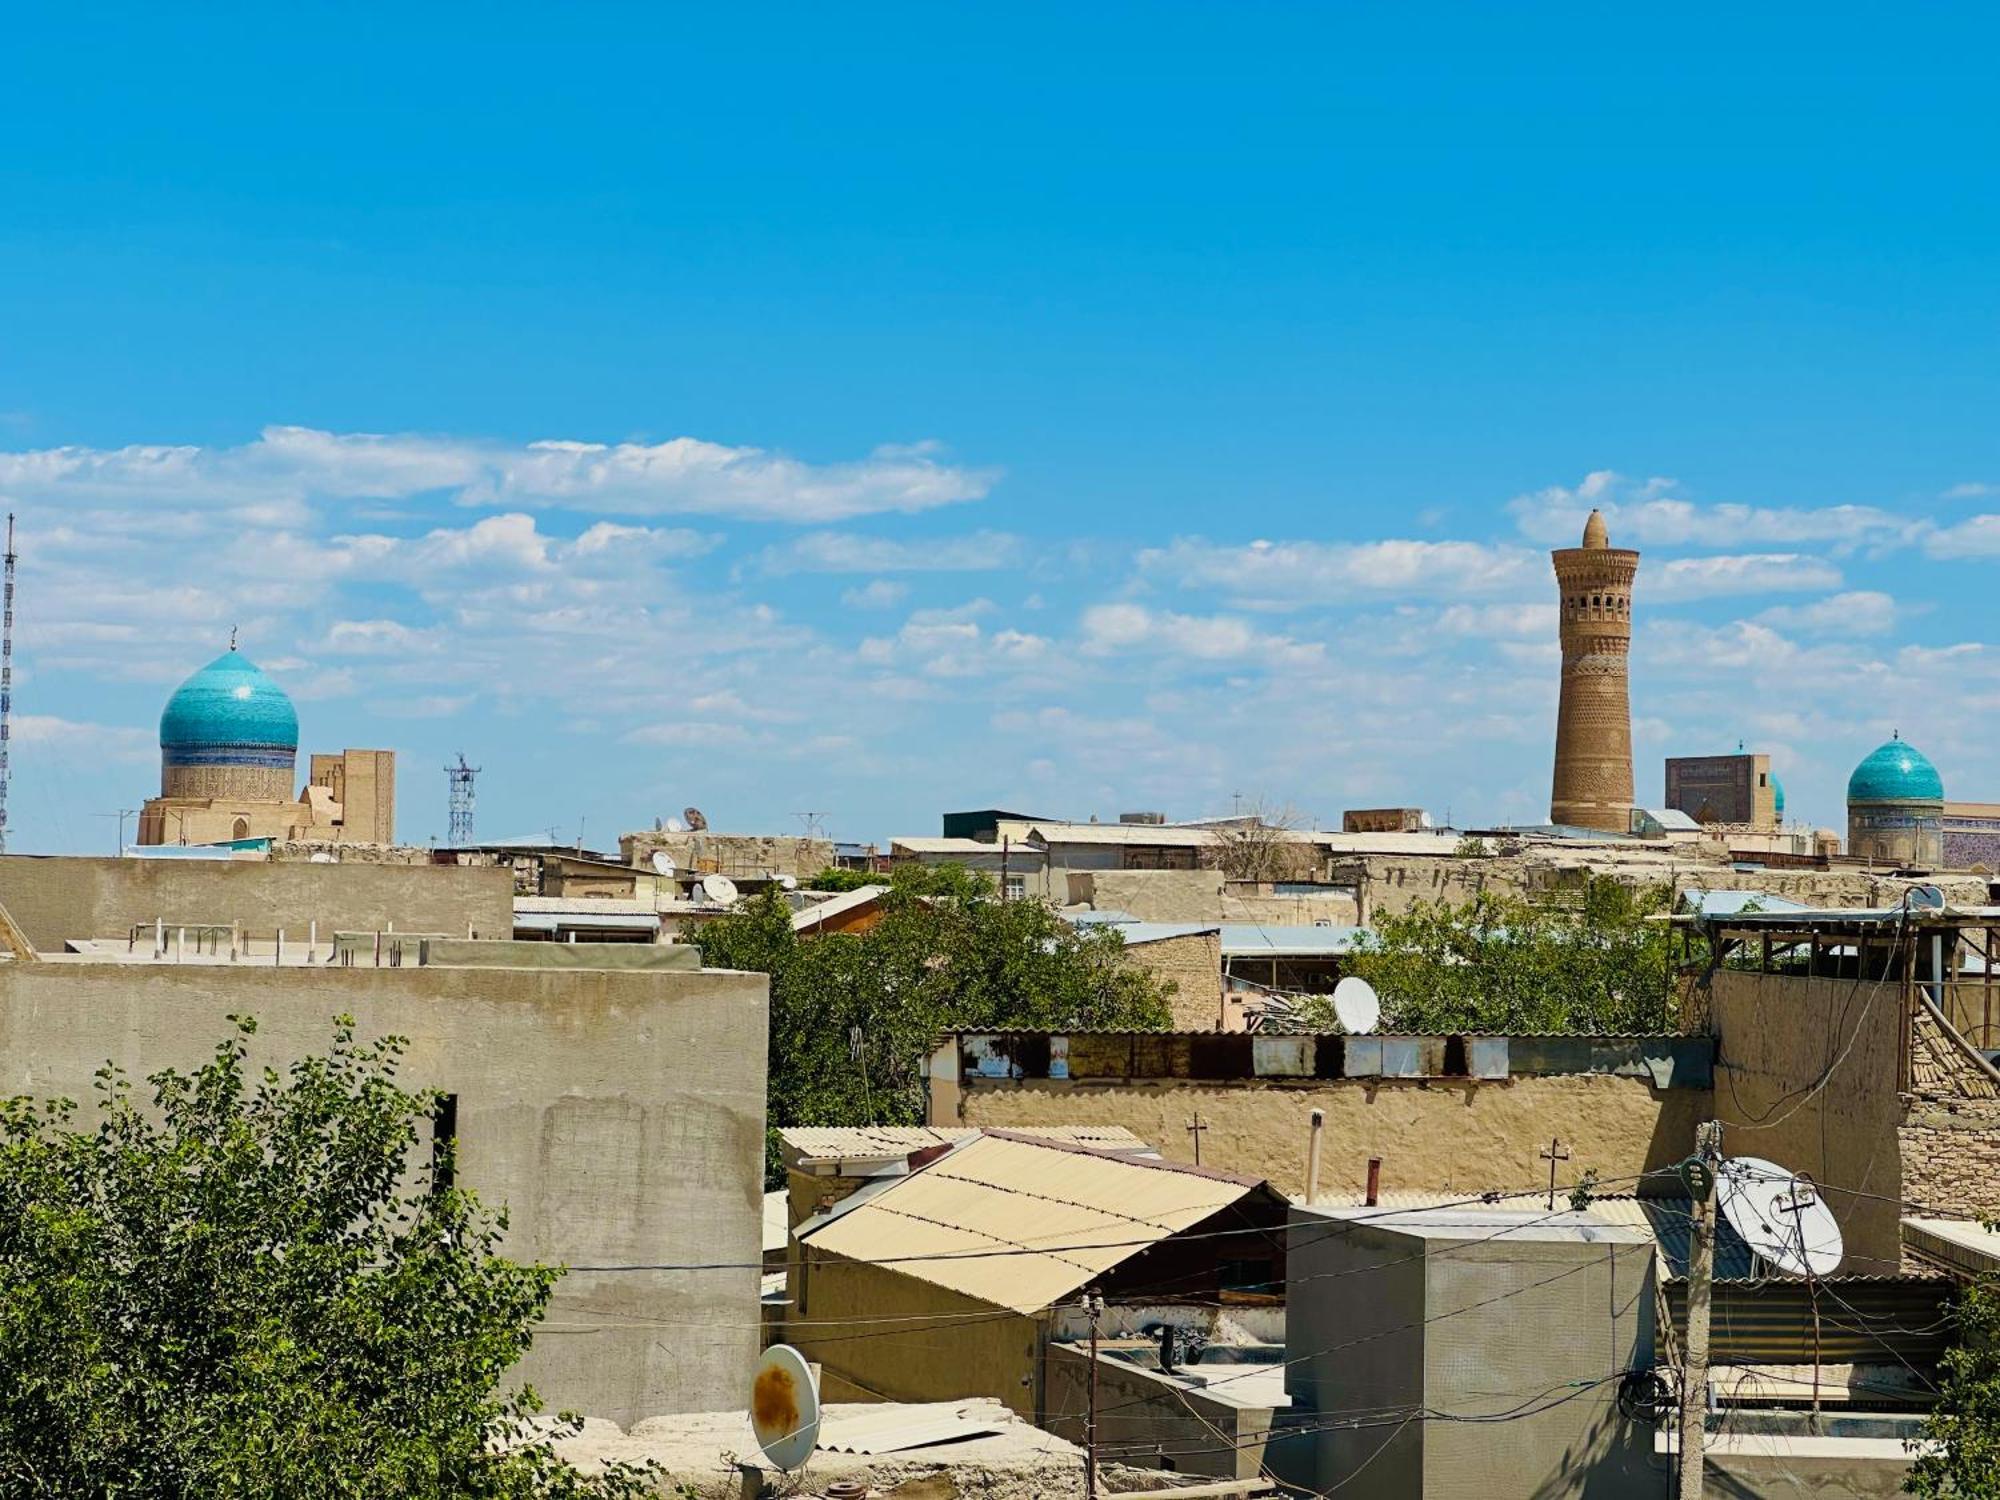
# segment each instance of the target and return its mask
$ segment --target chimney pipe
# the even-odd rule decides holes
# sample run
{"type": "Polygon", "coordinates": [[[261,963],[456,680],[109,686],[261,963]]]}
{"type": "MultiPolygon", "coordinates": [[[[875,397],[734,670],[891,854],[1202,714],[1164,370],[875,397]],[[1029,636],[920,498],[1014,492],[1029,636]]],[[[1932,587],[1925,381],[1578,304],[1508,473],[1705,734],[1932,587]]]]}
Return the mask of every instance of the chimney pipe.
{"type": "Polygon", "coordinates": [[[1382,1160],[1378,1157],[1370,1157],[1367,1166],[1366,1206],[1371,1207],[1379,1206],[1380,1179],[1382,1160]]]}

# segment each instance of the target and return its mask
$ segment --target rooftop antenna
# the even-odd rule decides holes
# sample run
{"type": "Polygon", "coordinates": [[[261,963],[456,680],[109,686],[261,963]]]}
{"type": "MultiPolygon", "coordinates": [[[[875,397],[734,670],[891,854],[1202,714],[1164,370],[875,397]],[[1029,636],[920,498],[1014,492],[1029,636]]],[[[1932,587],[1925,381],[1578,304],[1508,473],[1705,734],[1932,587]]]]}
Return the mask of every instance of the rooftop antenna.
{"type": "Polygon", "coordinates": [[[7,828],[6,799],[9,781],[9,759],[11,724],[11,692],[16,554],[14,542],[14,515],[10,512],[7,518],[7,536],[4,557],[4,623],[0,623],[0,853],[5,853],[7,828]]]}
{"type": "Polygon", "coordinates": [[[445,766],[449,781],[449,821],[448,844],[454,848],[469,847],[474,840],[475,778],[480,768],[470,766],[461,751],[455,764],[445,766]]]}
{"type": "Polygon", "coordinates": [[[815,811],[793,812],[794,817],[798,818],[803,822],[805,839],[811,840],[824,835],[823,812],[815,811]]]}

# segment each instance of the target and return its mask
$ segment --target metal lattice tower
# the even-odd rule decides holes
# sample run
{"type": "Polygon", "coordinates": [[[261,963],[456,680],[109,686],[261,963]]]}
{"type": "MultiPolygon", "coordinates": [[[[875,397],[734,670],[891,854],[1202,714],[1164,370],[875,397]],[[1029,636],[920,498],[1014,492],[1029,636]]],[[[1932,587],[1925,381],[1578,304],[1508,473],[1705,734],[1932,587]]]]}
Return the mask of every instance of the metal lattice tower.
{"type": "Polygon", "coordinates": [[[472,844],[474,835],[475,778],[480,768],[469,766],[461,751],[455,765],[446,765],[450,785],[448,842],[451,847],[465,847],[472,844]]]}
{"type": "Polygon", "coordinates": [[[16,557],[14,542],[14,515],[10,512],[7,518],[7,536],[4,557],[4,585],[0,587],[5,599],[0,602],[0,649],[0,854],[5,852],[7,828],[6,801],[10,775],[11,691],[16,557]]]}

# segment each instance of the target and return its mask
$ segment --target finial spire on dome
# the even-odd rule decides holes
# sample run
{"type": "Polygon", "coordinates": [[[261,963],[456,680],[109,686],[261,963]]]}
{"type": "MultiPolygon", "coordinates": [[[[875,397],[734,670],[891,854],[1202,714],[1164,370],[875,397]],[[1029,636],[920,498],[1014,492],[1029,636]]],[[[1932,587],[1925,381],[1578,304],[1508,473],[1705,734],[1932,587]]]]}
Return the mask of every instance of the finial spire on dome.
{"type": "Polygon", "coordinates": [[[1590,513],[1584,528],[1581,545],[1585,548],[1608,548],[1609,544],[1607,527],[1600,511],[1594,508],[1590,513]]]}
{"type": "Polygon", "coordinates": [[[229,638],[228,649],[231,653],[237,651],[238,629],[237,625],[232,625],[229,638]]]}

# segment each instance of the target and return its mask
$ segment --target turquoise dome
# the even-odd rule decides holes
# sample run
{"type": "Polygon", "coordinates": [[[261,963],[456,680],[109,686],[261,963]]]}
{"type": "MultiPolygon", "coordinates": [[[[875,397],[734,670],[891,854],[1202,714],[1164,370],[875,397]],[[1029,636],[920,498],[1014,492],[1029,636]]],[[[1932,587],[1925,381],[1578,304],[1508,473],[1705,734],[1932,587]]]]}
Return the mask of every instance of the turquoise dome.
{"type": "Polygon", "coordinates": [[[1851,802],[1942,801],[1944,794],[1940,775],[1927,757],[1897,736],[1868,755],[1855,769],[1848,784],[1847,799],[1851,802]]]}
{"type": "Polygon", "coordinates": [[[1773,791],[1775,814],[1781,821],[1785,812],[1786,800],[1784,788],[1781,780],[1774,771],[1770,777],[1771,786],[1773,791]]]}
{"type": "Polygon", "coordinates": [[[232,648],[185,680],[169,700],[160,721],[160,743],[165,765],[237,765],[292,769],[298,741],[297,717],[290,699],[260,668],[232,648]]]}

